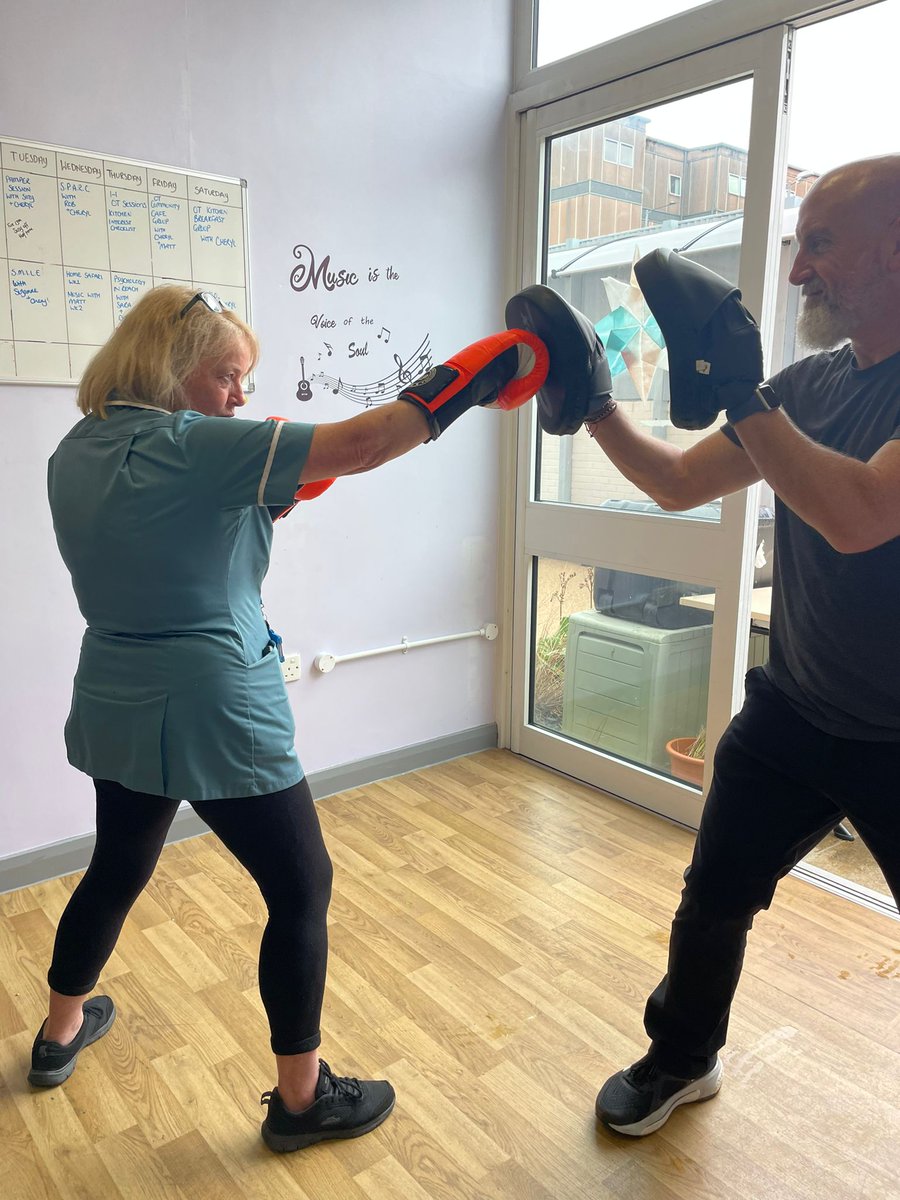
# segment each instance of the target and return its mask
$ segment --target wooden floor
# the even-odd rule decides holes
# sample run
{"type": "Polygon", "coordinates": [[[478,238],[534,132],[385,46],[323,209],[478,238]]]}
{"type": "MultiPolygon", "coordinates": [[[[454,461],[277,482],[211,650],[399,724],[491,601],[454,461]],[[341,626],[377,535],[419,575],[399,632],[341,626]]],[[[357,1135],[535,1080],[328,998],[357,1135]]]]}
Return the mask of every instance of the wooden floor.
{"type": "Polygon", "coordinates": [[[32,1092],[25,1080],[31,1042],[45,1010],[44,978],[56,921],[78,876],[0,896],[0,1194],[7,1200],[154,1198],[221,1200],[231,1197],[402,1200],[672,1200],[897,1200],[900,1186],[900,925],[792,878],[782,884],[774,909],[757,920],[735,1009],[720,1097],[679,1111],[659,1134],[639,1141],[597,1130],[592,1108],[599,1083],[643,1052],[642,1002],[664,969],[668,927],[693,839],[680,829],[501,751],[492,751],[326,799],[318,805],[336,869],[322,1054],[341,1073],[390,1077],[399,1093],[394,1115],[372,1135],[284,1156],[271,1155],[258,1139],[259,1093],[274,1083],[264,1018],[255,987],[255,956],[264,913],[253,884],[211,835],[170,846],[129,920],[100,985],[115,998],[120,1017],[107,1037],[83,1053],[74,1076],[59,1089],[32,1092]]]}

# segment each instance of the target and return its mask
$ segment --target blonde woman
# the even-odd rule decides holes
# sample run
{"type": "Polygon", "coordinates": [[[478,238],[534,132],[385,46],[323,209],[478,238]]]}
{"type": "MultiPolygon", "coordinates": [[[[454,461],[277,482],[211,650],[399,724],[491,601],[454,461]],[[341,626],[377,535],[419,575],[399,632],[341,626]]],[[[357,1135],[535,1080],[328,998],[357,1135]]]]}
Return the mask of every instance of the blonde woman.
{"type": "Polygon", "coordinates": [[[254,332],[211,294],[168,285],[147,292],[88,366],[77,395],[84,417],[61,442],[49,464],[49,495],[57,541],[87,625],[65,733],[69,762],[96,783],[97,838],[91,863],[60,920],[49,974],[50,1012],[35,1040],[29,1081],[36,1086],[59,1085],[73,1072],[80,1051],[107,1032],[116,1017],[111,998],[91,995],[130,908],[151,875],[179,803],[187,800],[256,880],[269,910],[260,950],[259,981],[276,1060],[278,1087],[262,1096],[269,1109],[261,1131],[268,1146],[292,1151],[325,1138],[355,1137],[376,1127],[392,1110],[395,1095],[389,1083],[339,1077],[318,1056],[327,955],[326,918],[333,871],[294,744],[294,726],[273,637],[260,608],[260,587],[269,562],[274,523],[312,483],[376,468],[439,434],[473,404],[513,409],[536,391],[546,372],[546,355],[537,339],[520,332],[485,339],[411,385],[399,399],[341,422],[316,425],[230,419],[246,402],[241,385],[260,352],[254,332]]]}

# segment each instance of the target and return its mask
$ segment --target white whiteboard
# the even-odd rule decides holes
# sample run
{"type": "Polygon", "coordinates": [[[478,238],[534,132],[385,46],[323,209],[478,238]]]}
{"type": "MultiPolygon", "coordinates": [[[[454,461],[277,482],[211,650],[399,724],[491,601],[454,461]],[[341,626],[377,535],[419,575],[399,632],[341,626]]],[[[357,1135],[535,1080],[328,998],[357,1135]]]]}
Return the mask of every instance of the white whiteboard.
{"type": "Polygon", "coordinates": [[[139,297],[156,284],[176,282],[217,293],[224,305],[250,321],[246,181],[0,137],[0,216],[0,382],[68,384],[78,381],[87,363],[139,297]]]}

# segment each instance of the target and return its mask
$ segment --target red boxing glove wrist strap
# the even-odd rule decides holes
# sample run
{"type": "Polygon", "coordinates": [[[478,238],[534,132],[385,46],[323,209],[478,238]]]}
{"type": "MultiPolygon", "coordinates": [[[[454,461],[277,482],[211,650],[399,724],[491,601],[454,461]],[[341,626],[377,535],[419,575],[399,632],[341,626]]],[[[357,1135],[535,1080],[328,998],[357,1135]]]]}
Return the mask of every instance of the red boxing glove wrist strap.
{"type": "Polygon", "coordinates": [[[445,363],[437,366],[402,391],[398,397],[420,407],[426,414],[433,439],[464,412],[475,406],[491,406],[508,410],[517,407],[533,396],[545,380],[549,364],[549,353],[539,338],[522,330],[512,330],[489,336],[457,353],[445,363]]]}

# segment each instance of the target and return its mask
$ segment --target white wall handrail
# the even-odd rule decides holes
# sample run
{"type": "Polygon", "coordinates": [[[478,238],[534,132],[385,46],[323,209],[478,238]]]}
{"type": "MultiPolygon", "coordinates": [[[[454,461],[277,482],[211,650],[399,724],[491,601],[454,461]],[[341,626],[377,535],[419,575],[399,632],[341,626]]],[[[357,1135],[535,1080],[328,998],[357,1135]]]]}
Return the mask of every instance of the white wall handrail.
{"type": "Polygon", "coordinates": [[[496,624],[489,623],[476,630],[414,641],[410,641],[404,636],[398,644],[338,656],[325,652],[315,656],[314,665],[322,673],[328,673],[339,663],[395,652],[405,653],[411,649],[471,638],[482,638],[491,641],[498,637],[498,628],[496,624]]]}

